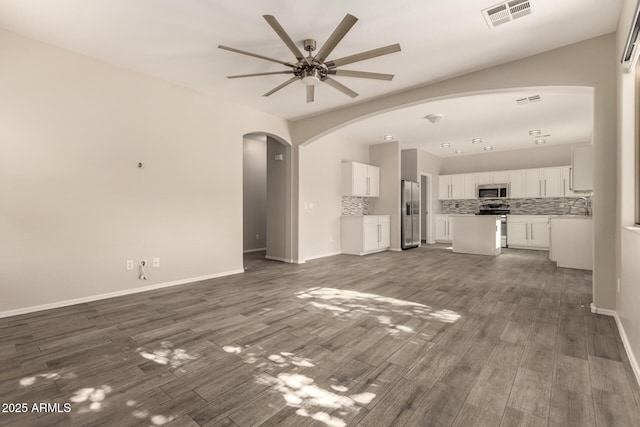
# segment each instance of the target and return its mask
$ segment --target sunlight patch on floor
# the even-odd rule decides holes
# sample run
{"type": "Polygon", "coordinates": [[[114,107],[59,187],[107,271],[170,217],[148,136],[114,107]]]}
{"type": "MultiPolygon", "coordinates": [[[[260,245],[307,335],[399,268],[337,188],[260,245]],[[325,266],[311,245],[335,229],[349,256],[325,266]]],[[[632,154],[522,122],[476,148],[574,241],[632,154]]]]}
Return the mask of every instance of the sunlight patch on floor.
{"type": "MultiPolygon", "coordinates": [[[[133,411],[132,414],[133,417],[140,420],[144,420],[148,419],[153,426],[161,426],[169,423],[175,420],[176,416],[169,416],[157,414],[151,414],[149,410],[138,408],[133,411]]],[[[134,400],[128,400],[125,404],[129,407],[141,406],[134,400]]]]}
{"type": "MultiPolygon", "coordinates": [[[[327,412],[341,412],[344,416],[351,412],[355,414],[360,410],[360,406],[366,406],[377,396],[373,393],[367,392],[351,395],[342,395],[320,387],[313,379],[303,374],[282,372],[275,377],[262,374],[257,377],[258,383],[269,385],[282,395],[287,405],[298,408],[296,414],[322,422],[331,427],[341,427],[347,425],[344,420],[327,412]]],[[[332,387],[335,391],[346,392],[347,388],[343,386],[332,387]]]]}
{"type": "Polygon", "coordinates": [[[164,340],[161,344],[161,348],[148,353],[144,348],[139,348],[136,350],[141,357],[161,365],[167,365],[173,368],[177,368],[188,362],[188,361],[197,359],[197,357],[188,354],[186,350],[179,348],[173,349],[172,343],[164,340]]]}
{"type": "Polygon", "coordinates": [[[330,427],[341,427],[346,426],[346,421],[338,416],[355,415],[363,407],[367,405],[375,398],[376,394],[370,392],[366,392],[349,395],[342,394],[348,392],[348,387],[337,384],[330,385],[330,389],[325,389],[316,384],[314,379],[299,372],[304,368],[315,367],[314,362],[310,359],[297,356],[290,352],[269,353],[260,348],[245,352],[246,348],[231,346],[224,346],[223,350],[231,354],[235,354],[242,358],[247,364],[257,363],[257,367],[263,371],[255,377],[258,384],[268,385],[274,391],[281,394],[287,406],[297,407],[296,415],[312,418],[330,427]],[[288,371],[281,370],[288,367],[288,371]]]}
{"type": "Polygon", "coordinates": [[[102,410],[104,401],[106,397],[112,390],[110,386],[106,385],[94,388],[84,388],[76,391],[73,396],[70,397],[70,401],[75,404],[79,404],[79,408],[78,411],[80,414],[90,412],[97,412],[102,410]]]}
{"type": "Polygon", "coordinates": [[[308,301],[309,307],[328,311],[338,318],[352,318],[364,316],[374,316],[381,325],[385,325],[390,334],[409,333],[415,333],[413,327],[392,322],[393,316],[407,316],[424,320],[432,319],[445,323],[452,323],[458,320],[459,314],[449,310],[435,310],[427,305],[374,294],[342,289],[315,287],[296,293],[296,297],[308,301]]]}

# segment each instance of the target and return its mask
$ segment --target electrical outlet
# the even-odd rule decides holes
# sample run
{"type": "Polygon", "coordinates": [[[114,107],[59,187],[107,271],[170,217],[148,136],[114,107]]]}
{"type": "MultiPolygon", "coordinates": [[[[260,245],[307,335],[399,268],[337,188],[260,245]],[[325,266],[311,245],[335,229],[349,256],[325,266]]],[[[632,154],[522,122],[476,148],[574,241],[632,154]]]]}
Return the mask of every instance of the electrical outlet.
{"type": "Polygon", "coordinates": [[[255,240],[260,240],[260,235],[258,234],[255,235],[255,240]]]}
{"type": "Polygon", "coordinates": [[[331,242],[331,244],[334,240],[333,236],[330,236],[329,238],[329,242],[331,242]]]}
{"type": "Polygon", "coordinates": [[[155,268],[159,268],[160,266],[160,258],[156,258],[158,257],[154,258],[153,257],[152,263],[152,267],[155,268]]]}
{"type": "Polygon", "coordinates": [[[127,260],[126,263],[126,270],[128,271],[132,271],[134,268],[134,261],[132,260],[127,260]]]}

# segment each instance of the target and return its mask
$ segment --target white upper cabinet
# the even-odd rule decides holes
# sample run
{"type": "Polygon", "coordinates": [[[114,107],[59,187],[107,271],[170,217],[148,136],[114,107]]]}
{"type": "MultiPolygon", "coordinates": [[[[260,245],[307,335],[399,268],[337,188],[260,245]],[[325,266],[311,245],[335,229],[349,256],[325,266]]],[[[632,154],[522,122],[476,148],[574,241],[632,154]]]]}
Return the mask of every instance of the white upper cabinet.
{"type": "Polygon", "coordinates": [[[525,170],[525,197],[559,197],[563,196],[562,176],[562,167],[553,167],[551,168],[542,168],[525,170]]]}
{"type": "Polygon", "coordinates": [[[524,198],[526,193],[525,182],[525,170],[514,170],[509,172],[509,180],[507,181],[510,185],[510,198],[524,198]]]}
{"type": "Polygon", "coordinates": [[[555,167],[553,168],[545,168],[542,170],[543,174],[542,178],[543,180],[543,197],[559,197],[563,196],[562,175],[562,167],[555,167]]]}
{"type": "Polygon", "coordinates": [[[572,196],[574,197],[580,195],[574,192],[571,188],[571,175],[572,171],[570,166],[566,166],[561,168],[562,192],[562,196],[566,196],[568,197],[572,196]]]}
{"type": "Polygon", "coordinates": [[[509,171],[497,171],[493,173],[493,183],[496,184],[502,184],[509,183],[509,171]]]}
{"type": "Polygon", "coordinates": [[[484,172],[480,173],[477,173],[477,185],[493,184],[494,182],[493,175],[494,177],[494,172],[484,172]]]}
{"type": "Polygon", "coordinates": [[[556,167],[501,171],[445,175],[439,175],[439,196],[440,200],[461,199],[477,199],[477,186],[487,184],[510,184],[509,198],[516,198],[570,197],[578,195],[570,187],[571,174],[569,165],[562,167],[556,167]]]}
{"type": "Polygon", "coordinates": [[[529,198],[532,197],[542,197],[542,176],[541,169],[531,169],[529,170],[525,170],[525,197],[529,198]]]}
{"type": "Polygon", "coordinates": [[[472,174],[464,174],[464,199],[473,199],[477,198],[477,184],[478,174],[470,173],[472,174]]]}
{"type": "Polygon", "coordinates": [[[465,174],[455,174],[451,175],[439,175],[439,200],[461,199],[465,198],[465,174]]]}
{"type": "Polygon", "coordinates": [[[342,195],[347,196],[370,197],[379,197],[379,169],[378,167],[357,162],[342,162],[342,195]]]}
{"type": "Polygon", "coordinates": [[[570,189],[575,192],[584,192],[593,190],[594,153],[593,145],[586,145],[582,146],[577,146],[572,148],[572,163],[570,189]]]}
{"type": "Polygon", "coordinates": [[[452,199],[464,199],[465,193],[465,174],[457,174],[452,176],[452,181],[451,179],[452,187],[452,199]]]}

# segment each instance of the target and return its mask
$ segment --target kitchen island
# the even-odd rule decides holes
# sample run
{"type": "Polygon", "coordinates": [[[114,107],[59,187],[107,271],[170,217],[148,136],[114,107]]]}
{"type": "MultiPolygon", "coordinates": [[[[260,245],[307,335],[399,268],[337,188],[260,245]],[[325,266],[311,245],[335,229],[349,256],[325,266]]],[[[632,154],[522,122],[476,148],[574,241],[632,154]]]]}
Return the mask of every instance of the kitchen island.
{"type": "Polygon", "coordinates": [[[487,255],[495,256],[501,253],[501,217],[498,215],[451,215],[452,223],[452,227],[455,231],[453,238],[452,251],[456,253],[487,255]]]}

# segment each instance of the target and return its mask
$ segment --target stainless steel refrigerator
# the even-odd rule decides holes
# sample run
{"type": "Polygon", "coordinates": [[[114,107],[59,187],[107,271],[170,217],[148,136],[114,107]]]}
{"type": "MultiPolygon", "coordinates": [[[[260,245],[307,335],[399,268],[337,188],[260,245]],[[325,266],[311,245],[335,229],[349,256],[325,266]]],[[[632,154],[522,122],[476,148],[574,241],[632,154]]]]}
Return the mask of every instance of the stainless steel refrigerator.
{"type": "Polygon", "coordinates": [[[406,249],[418,247],[420,243],[420,190],[419,183],[403,180],[401,182],[401,235],[402,249],[406,249]]]}

